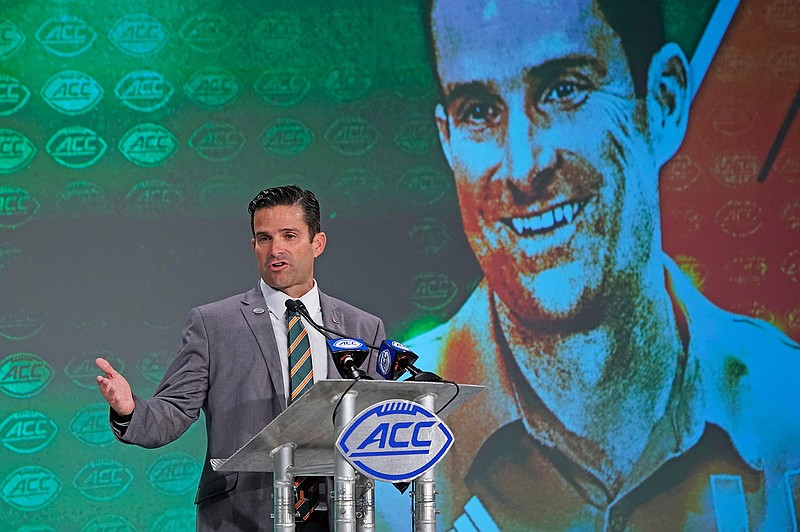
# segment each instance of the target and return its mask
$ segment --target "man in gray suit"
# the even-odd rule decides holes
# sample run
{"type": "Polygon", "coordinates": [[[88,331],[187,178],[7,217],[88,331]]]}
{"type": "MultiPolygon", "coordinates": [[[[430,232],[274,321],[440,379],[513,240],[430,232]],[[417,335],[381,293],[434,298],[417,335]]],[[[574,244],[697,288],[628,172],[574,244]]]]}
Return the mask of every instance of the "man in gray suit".
{"type": "MultiPolygon", "coordinates": [[[[231,456],[287,407],[289,383],[288,373],[286,299],[301,299],[316,322],[376,345],[385,337],[383,320],[319,291],[313,276],[314,259],[324,251],[327,237],[320,227],[319,205],[313,193],[292,185],[262,190],[250,203],[252,242],[261,278],[249,292],[195,308],[189,314],[178,353],[151,399],[145,400],[133,394],[127,381],[102,357],[95,361],[105,375],[96,377],[101,393],[111,407],[111,426],[120,441],[148,448],[162,447],[180,437],[204,410],[207,430],[207,453],[196,497],[198,530],[272,530],[272,473],[218,473],[211,470],[208,458],[231,456]]],[[[308,327],[314,379],[340,378],[321,334],[308,327]]],[[[324,498],[309,520],[298,524],[298,530],[332,530],[324,498]]],[[[375,377],[375,353],[371,353],[364,366],[375,377]]]]}

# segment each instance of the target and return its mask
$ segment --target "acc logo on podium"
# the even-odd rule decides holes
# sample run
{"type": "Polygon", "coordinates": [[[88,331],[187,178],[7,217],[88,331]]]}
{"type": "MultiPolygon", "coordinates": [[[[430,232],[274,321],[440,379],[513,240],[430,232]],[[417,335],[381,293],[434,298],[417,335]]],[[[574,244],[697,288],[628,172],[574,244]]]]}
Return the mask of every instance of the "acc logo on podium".
{"type": "Polygon", "coordinates": [[[390,482],[408,482],[420,476],[439,462],[452,446],[454,438],[450,430],[441,419],[418,403],[402,400],[386,400],[378,403],[360,413],[347,425],[337,439],[336,445],[344,457],[360,472],[375,479],[390,482]]]}

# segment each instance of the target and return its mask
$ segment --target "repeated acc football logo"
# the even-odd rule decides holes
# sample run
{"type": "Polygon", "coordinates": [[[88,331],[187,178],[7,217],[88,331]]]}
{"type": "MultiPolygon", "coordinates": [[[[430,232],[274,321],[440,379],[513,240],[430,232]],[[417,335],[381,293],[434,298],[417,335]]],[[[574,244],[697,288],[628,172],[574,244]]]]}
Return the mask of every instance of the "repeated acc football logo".
{"type": "Polygon", "coordinates": [[[666,189],[679,192],[688,189],[699,177],[701,169],[688,155],[678,154],[669,161],[662,172],[662,183],[666,189]]]}
{"type": "Polygon", "coordinates": [[[748,152],[738,153],[732,152],[728,152],[717,157],[712,166],[711,170],[715,177],[724,185],[731,187],[743,186],[753,182],[757,176],[758,170],[758,161],[756,157],[748,152]]]}
{"type": "Polygon", "coordinates": [[[35,219],[38,214],[40,206],[39,202],[25,190],[17,187],[5,186],[0,186],[0,228],[14,229],[23,225],[35,219]]]}
{"type": "Polygon", "coordinates": [[[81,530],[81,532],[136,532],[136,528],[125,517],[117,515],[103,515],[90,520],[81,530]]]}
{"type": "Polygon", "coordinates": [[[358,470],[369,477],[389,482],[408,482],[420,476],[440,461],[451,447],[454,440],[452,433],[442,420],[418,403],[401,400],[386,400],[378,403],[360,413],[343,429],[336,442],[337,447],[345,458],[358,470]]]}
{"type": "Polygon", "coordinates": [[[78,115],[88,112],[98,104],[104,94],[102,88],[94,78],[82,72],[74,70],[65,70],[54,75],[45,83],[41,91],[42,98],[55,110],[68,115],[78,115]]]}
{"type": "Polygon", "coordinates": [[[303,124],[293,119],[285,118],[273,122],[267,126],[259,138],[259,142],[262,148],[269,153],[281,157],[290,157],[295,156],[307,150],[312,144],[314,140],[314,133],[303,124]]]}
{"type": "Polygon", "coordinates": [[[152,217],[174,212],[175,208],[183,203],[183,195],[172,185],[162,180],[151,179],[135,184],[127,194],[124,200],[125,211],[127,215],[132,216],[152,217]]]}
{"type": "Polygon", "coordinates": [[[209,178],[201,184],[200,189],[196,197],[195,204],[203,215],[210,216],[215,216],[221,214],[228,214],[238,212],[243,201],[249,195],[247,187],[238,179],[224,175],[218,175],[209,178]]]}
{"type": "Polygon", "coordinates": [[[323,88],[331,98],[339,102],[345,102],[358,100],[367,94],[371,88],[372,84],[372,80],[368,72],[363,68],[354,64],[343,64],[337,66],[328,72],[321,82],[323,88]]]}
{"type": "Polygon", "coordinates": [[[417,117],[408,120],[400,124],[395,131],[394,140],[396,144],[406,151],[413,153],[420,154],[429,152],[435,145],[438,139],[438,134],[433,120],[427,118],[417,117]]]}
{"type": "Polygon", "coordinates": [[[146,379],[151,382],[156,383],[160,382],[168,366],[174,357],[174,354],[164,348],[159,350],[154,350],[146,351],[136,366],[146,379]]]}
{"type": "Polygon", "coordinates": [[[184,91],[190,99],[200,106],[209,109],[219,109],[234,100],[241,90],[241,84],[235,76],[226,70],[214,67],[207,67],[192,75],[184,86],[184,91]]]}
{"type": "Polygon", "coordinates": [[[33,410],[21,410],[13,413],[0,423],[0,444],[12,451],[22,454],[34,453],[47,447],[54,439],[58,431],[58,425],[44,413],[33,410]]]}
{"type": "Polygon", "coordinates": [[[174,154],[178,147],[178,140],[170,131],[163,126],[153,123],[145,123],[135,126],[125,133],[119,143],[119,149],[128,160],[141,167],[150,167],[162,164],[174,154]]]}
{"type": "Polygon", "coordinates": [[[724,266],[724,273],[730,283],[741,285],[753,285],[758,286],[764,282],[767,272],[767,262],[765,257],[756,255],[745,255],[731,258],[724,266]]]}
{"type": "Polygon", "coordinates": [[[20,467],[7,476],[0,487],[0,496],[8,504],[22,511],[32,511],[40,509],[48,505],[55,499],[62,487],[62,483],[56,475],[48,469],[40,466],[33,465],[20,467]]]}
{"type": "Polygon", "coordinates": [[[415,276],[411,281],[411,289],[410,300],[414,306],[427,311],[436,311],[442,309],[454,299],[458,291],[458,288],[454,281],[445,274],[432,272],[424,272],[415,276]]]}
{"type": "Polygon", "coordinates": [[[76,412],[69,424],[69,431],[76,439],[87,445],[95,447],[100,447],[108,445],[115,441],[115,437],[113,432],[109,426],[109,407],[107,403],[95,403],[86,406],[76,412]]]}
{"type": "Polygon", "coordinates": [[[9,174],[20,170],[28,166],[36,154],[37,150],[34,144],[24,135],[12,129],[0,128],[0,174],[9,174]]]}
{"type": "Polygon", "coordinates": [[[186,508],[174,508],[166,511],[157,518],[150,529],[165,532],[190,532],[196,529],[196,516],[193,510],[186,508]]]}
{"type": "Polygon", "coordinates": [[[109,38],[118,48],[129,55],[138,56],[145,56],[158,52],[165,44],[168,36],[165,28],[159,21],[147,14],[130,14],[119,19],[109,32],[109,38]]]}
{"type": "Polygon", "coordinates": [[[678,254],[673,258],[681,271],[689,277],[693,284],[697,289],[702,291],[704,284],[708,277],[708,268],[695,257],[687,255],[678,254]]]}
{"type": "Polygon", "coordinates": [[[199,479],[202,467],[197,461],[187,454],[175,452],[162,455],[148,468],[146,476],[148,483],[159,492],[166,494],[178,494],[188,492],[195,487],[199,479]]]}
{"type": "Polygon", "coordinates": [[[98,459],[83,466],[73,479],[73,486],[84,496],[95,501],[108,501],[116,498],[126,491],[133,479],[132,472],[119,462],[109,459],[98,459]]]}
{"type": "Polygon", "coordinates": [[[276,10],[268,10],[264,18],[259,21],[252,33],[252,42],[256,43],[263,49],[274,53],[274,50],[291,50],[296,53],[293,47],[299,43],[303,35],[303,23],[298,13],[276,10]]]}
{"type": "Polygon", "coordinates": [[[442,221],[431,218],[423,218],[409,230],[407,234],[414,247],[421,255],[428,256],[435,256],[441,254],[448,246],[451,240],[450,233],[446,224],[442,221]]]}
{"type": "Polygon", "coordinates": [[[79,169],[86,168],[96,163],[103,155],[107,148],[107,144],[94,130],[81,126],[69,126],[60,130],[53,135],[46,145],[46,150],[59,164],[71,168],[79,169]]]}
{"type": "Polygon", "coordinates": [[[789,253],[781,263],[781,271],[795,283],[800,283],[800,249],[795,249],[789,253]]]}
{"type": "Polygon", "coordinates": [[[742,238],[750,236],[756,233],[763,225],[763,216],[761,208],[754,202],[749,200],[729,200],[716,212],[716,219],[718,224],[724,233],[730,236],[738,238],[742,238]]]}
{"type": "Polygon", "coordinates": [[[5,58],[13,53],[22,46],[25,40],[25,36],[19,28],[10,21],[0,17],[0,58],[5,58]]]}
{"type": "Polygon", "coordinates": [[[83,19],[69,15],[60,15],[51,18],[44,22],[37,31],[36,38],[47,50],[56,55],[63,57],[74,57],[88,50],[96,39],[96,33],[83,19]]]}
{"type": "Polygon", "coordinates": [[[63,214],[77,216],[85,215],[101,214],[108,211],[109,204],[109,200],[99,187],[93,183],[86,181],[80,180],[69,183],[59,194],[56,200],[56,207],[57,211],[63,214]]]}
{"type": "Polygon", "coordinates": [[[30,98],[30,92],[24,84],[16,78],[4,74],[0,74],[0,116],[9,116],[24,106],[30,98]]]}
{"type": "Polygon", "coordinates": [[[21,352],[6,356],[0,363],[0,390],[10,396],[17,398],[27,398],[37,395],[46,387],[53,375],[53,369],[45,360],[31,353],[21,352]]]}
{"type": "Polygon", "coordinates": [[[220,162],[229,160],[235,156],[241,149],[246,141],[243,134],[230,124],[226,123],[209,122],[202,125],[194,131],[189,140],[189,146],[193,148],[200,156],[207,160],[220,162]]]}
{"type": "Polygon", "coordinates": [[[397,185],[398,191],[409,199],[414,206],[429,206],[441,200],[449,190],[449,186],[450,180],[442,173],[430,167],[424,166],[419,166],[411,169],[402,175],[399,180],[397,185]]]}
{"type": "Polygon", "coordinates": [[[114,89],[115,95],[127,106],[137,111],[150,112],[164,107],[174,92],[172,85],[159,73],[151,70],[138,70],[129,73],[121,79],[114,89]]]}
{"type": "Polygon", "coordinates": [[[787,224],[790,229],[793,230],[800,228],[800,198],[796,198],[786,203],[780,210],[780,219],[787,224]]]}
{"type": "Polygon", "coordinates": [[[118,372],[123,373],[125,368],[125,362],[114,354],[108,351],[94,351],[90,352],[84,352],[74,356],[67,364],[64,369],[64,373],[73,383],[82,388],[94,391],[97,387],[96,378],[98,372],[95,362],[96,358],[101,357],[107,360],[118,372]]]}
{"type": "Polygon", "coordinates": [[[254,91],[270,105],[285,107],[295,105],[301,101],[306,95],[310,88],[310,82],[295,69],[273,69],[263,72],[254,84],[254,91]]]}
{"type": "Polygon", "coordinates": [[[378,131],[375,127],[362,117],[355,116],[353,117],[343,117],[336,120],[328,127],[324,136],[327,143],[338,152],[345,155],[361,155],[367,152],[373,148],[377,142],[380,135],[378,131]]]}
{"type": "Polygon", "coordinates": [[[7,312],[0,316],[0,337],[5,339],[14,341],[25,340],[33,337],[39,333],[43,328],[47,320],[47,313],[32,312],[23,308],[7,312]]]}
{"type": "Polygon", "coordinates": [[[378,198],[385,193],[386,186],[385,182],[380,178],[365,168],[360,167],[358,168],[350,169],[335,177],[331,184],[333,188],[341,198],[359,204],[359,207],[367,209],[372,208],[383,209],[383,206],[378,201],[365,203],[363,202],[378,198]]]}
{"type": "Polygon", "coordinates": [[[193,16],[184,23],[179,32],[180,37],[191,47],[201,52],[214,52],[222,50],[231,44],[236,35],[236,28],[222,16],[214,13],[200,13],[193,16]]]}

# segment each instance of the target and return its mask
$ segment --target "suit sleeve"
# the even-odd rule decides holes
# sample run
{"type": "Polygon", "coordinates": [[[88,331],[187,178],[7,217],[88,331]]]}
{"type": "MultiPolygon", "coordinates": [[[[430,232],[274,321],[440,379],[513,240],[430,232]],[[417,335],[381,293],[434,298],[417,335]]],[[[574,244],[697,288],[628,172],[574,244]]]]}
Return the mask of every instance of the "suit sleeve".
{"type": "Polygon", "coordinates": [[[196,307],[190,313],[182,335],[181,345],[175,358],[166,371],[153,397],[146,400],[134,395],[135,407],[129,425],[123,434],[117,433],[118,439],[123,442],[137,445],[147,448],[153,448],[165,445],[179,438],[199,416],[202,407],[206,399],[209,386],[209,347],[208,336],[201,312],[196,307]]]}

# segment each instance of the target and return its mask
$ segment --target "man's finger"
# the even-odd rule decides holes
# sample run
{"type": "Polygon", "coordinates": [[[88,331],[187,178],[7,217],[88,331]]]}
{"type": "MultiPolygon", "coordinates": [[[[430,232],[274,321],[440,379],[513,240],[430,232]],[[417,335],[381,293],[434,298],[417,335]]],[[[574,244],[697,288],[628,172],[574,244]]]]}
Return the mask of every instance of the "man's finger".
{"type": "Polygon", "coordinates": [[[102,358],[96,358],[95,362],[98,367],[105,373],[110,376],[116,373],[114,369],[108,361],[102,358]]]}

